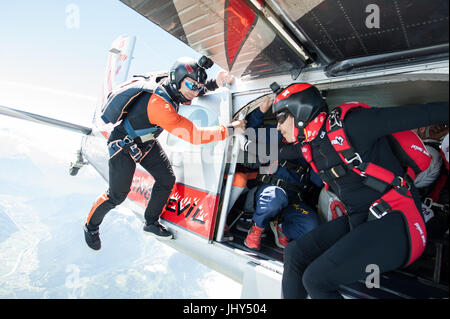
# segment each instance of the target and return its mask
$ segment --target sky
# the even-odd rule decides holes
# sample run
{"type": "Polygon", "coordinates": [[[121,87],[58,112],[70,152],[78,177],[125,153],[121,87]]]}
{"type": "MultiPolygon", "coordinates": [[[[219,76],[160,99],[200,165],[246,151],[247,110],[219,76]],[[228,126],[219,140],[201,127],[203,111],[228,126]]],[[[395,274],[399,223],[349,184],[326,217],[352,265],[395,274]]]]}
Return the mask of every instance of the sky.
{"type": "MultiPolygon", "coordinates": [[[[81,168],[77,177],[68,176],[68,167],[80,145],[82,135],[0,115],[0,298],[239,298],[240,285],[149,237],[142,234],[142,225],[126,207],[120,207],[111,212],[105,220],[102,238],[105,243],[100,253],[95,254],[85,246],[81,226],[95,198],[106,189],[107,185],[91,166],[81,168]],[[185,285],[184,289],[173,290],[172,283],[185,285]],[[129,254],[124,260],[123,251],[129,254]],[[192,277],[192,268],[197,274],[192,277]]],[[[179,56],[191,56],[197,59],[200,55],[118,1],[107,0],[85,1],[0,1],[0,105],[15,108],[90,127],[94,111],[100,100],[108,50],[114,39],[123,34],[135,35],[137,40],[130,74],[168,69],[179,56]]]]}
{"type": "MultiPolygon", "coordinates": [[[[119,1],[104,0],[90,1],[30,1],[11,2],[1,1],[0,6],[1,49],[0,54],[0,84],[9,86],[7,90],[3,90],[1,97],[9,101],[13,96],[17,107],[22,106],[26,101],[18,97],[23,90],[39,90],[45,93],[62,93],[71,97],[91,102],[79,107],[91,107],[100,96],[106,65],[107,53],[113,40],[121,34],[137,35],[137,42],[134,57],[130,72],[132,74],[169,68],[179,56],[192,56],[196,57],[200,55],[119,1]],[[79,18],[75,24],[73,19],[74,11],[70,8],[75,8],[79,18]],[[160,47],[164,44],[164,50],[160,47]]],[[[59,108],[66,110],[65,103],[71,103],[61,98],[59,108]]],[[[49,107],[50,102],[40,99],[42,107],[49,107]]]]}

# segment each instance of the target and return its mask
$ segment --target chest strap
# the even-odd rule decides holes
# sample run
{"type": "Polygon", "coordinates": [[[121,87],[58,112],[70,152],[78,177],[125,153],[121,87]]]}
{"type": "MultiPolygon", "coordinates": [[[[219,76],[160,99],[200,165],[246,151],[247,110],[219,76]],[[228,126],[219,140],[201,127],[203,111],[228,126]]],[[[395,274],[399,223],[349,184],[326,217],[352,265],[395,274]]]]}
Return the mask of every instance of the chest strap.
{"type": "Polygon", "coordinates": [[[301,193],[302,189],[296,185],[288,182],[275,176],[268,174],[258,174],[256,180],[265,184],[267,184],[280,187],[286,190],[293,191],[297,193],[301,193]]]}
{"type": "MultiPolygon", "coordinates": [[[[163,129],[156,125],[143,129],[135,129],[127,117],[123,121],[123,126],[127,133],[129,138],[138,142],[144,143],[155,139],[163,129]]],[[[153,94],[156,94],[162,98],[167,102],[178,112],[178,105],[173,102],[173,101],[164,89],[158,86],[153,94]]]]}
{"type": "Polygon", "coordinates": [[[155,139],[156,133],[161,129],[157,126],[155,126],[145,129],[135,130],[128,119],[126,117],[123,121],[123,126],[127,133],[127,137],[133,140],[143,143],[155,139]]]}
{"type": "Polygon", "coordinates": [[[363,161],[359,153],[355,151],[348,138],[343,125],[343,120],[346,114],[350,111],[361,107],[369,109],[368,105],[361,103],[348,103],[337,108],[330,113],[326,123],[326,132],[332,146],[337,153],[342,163],[330,168],[326,170],[318,170],[313,161],[311,147],[309,143],[305,144],[302,148],[302,152],[304,157],[314,170],[327,185],[332,180],[340,178],[348,174],[352,171],[363,178],[363,184],[383,194],[391,188],[404,189],[405,192],[409,190],[412,181],[401,176],[397,176],[390,171],[379,166],[373,163],[368,163],[363,161]]]}
{"type": "Polygon", "coordinates": [[[291,170],[295,171],[298,174],[302,173],[304,171],[304,167],[300,165],[295,164],[286,160],[282,161],[280,161],[279,164],[280,167],[284,167],[291,170]]]}
{"type": "Polygon", "coordinates": [[[117,144],[124,152],[129,154],[136,163],[139,163],[150,151],[153,147],[155,143],[155,141],[153,141],[153,143],[142,145],[140,148],[136,143],[136,142],[131,139],[127,136],[122,140],[117,140],[111,143],[110,143],[109,147],[114,147],[113,143],[117,143],[117,144]]]}

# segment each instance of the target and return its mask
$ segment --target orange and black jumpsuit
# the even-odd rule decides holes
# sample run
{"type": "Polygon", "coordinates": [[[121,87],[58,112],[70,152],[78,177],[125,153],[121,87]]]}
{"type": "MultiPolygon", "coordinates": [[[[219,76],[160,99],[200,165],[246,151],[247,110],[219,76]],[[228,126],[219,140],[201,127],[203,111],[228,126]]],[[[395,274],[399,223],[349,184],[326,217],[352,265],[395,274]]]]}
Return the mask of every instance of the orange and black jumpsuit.
{"type": "MultiPolygon", "coordinates": [[[[192,144],[201,144],[223,140],[229,135],[227,127],[221,126],[199,128],[186,118],[178,114],[178,103],[170,85],[162,84],[161,88],[166,94],[162,95],[155,93],[143,92],[133,101],[134,105],[130,106],[127,118],[139,129],[152,127],[156,129],[154,136],[158,135],[164,130],[192,144]]],[[[136,162],[125,148],[117,147],[117,142],[121,141],[128,135],[123,122],[115,127],[108,140],[110,152],[109,167],[109,189],[97,199],[88,215],[86,223],[89,230],[97,230],[107,212],[125,200],[130,190],[136,166],[136,162]],[[113,152],[111,146],[116,146],[113,152]]],[[[139,161],[143,168],[147,170],[155,180],[150,200],[145,210],[145,219],[148,224],[155,223],[158,219],[175,183],[176,179],[167,156],[157,140],[153,139],[142,143],[138,138],[135,142],[143,154],[139,161]]],[[[217,87],[214,83],[209,85],[213,90],[217,87]]]]}

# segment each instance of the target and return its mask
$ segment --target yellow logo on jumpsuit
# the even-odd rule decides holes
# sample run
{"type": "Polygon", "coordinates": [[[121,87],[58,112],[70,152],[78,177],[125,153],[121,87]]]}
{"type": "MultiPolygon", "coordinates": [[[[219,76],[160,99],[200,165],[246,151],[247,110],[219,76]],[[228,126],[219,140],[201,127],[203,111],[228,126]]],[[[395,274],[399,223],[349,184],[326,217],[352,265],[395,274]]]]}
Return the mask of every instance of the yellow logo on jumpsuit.
{"type": "Polygon", "coordinates": [[[301,214],[308,215],[309,213],[310,212],[299,206],[301,205],[298,204],[293,204],[293,205],[297,211],[301,213],[301,214]]]}

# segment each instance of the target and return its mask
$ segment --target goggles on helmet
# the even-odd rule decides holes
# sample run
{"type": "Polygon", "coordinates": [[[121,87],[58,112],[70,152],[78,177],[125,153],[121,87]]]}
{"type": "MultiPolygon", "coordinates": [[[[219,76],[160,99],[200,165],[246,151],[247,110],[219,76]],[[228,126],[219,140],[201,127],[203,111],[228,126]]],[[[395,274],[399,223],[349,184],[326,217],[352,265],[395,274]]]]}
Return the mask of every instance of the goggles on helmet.
{"type": "Polygon", "coordinates": [[[281,111],[283,112],[279,112],[276,116],[277,123],[280,125],[282,125],[291,114],[290,113],[286,111],[281,111]]]}
{"type": "Polygon", "coordinates": [[[201,92],[203,89],[203,87],[199,87],[199,85],[195,83],[191,82],[187,80],[185,80],[185,84],[190,90],[197,91],[201,92]]]}

